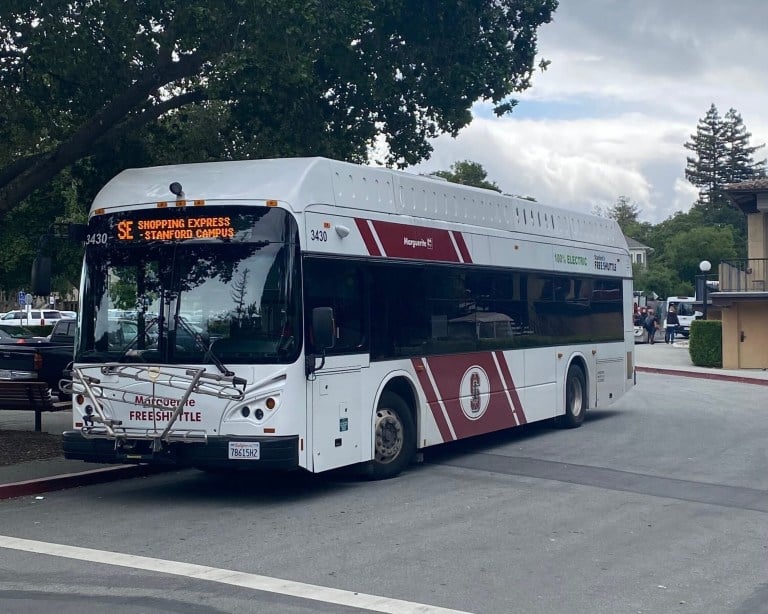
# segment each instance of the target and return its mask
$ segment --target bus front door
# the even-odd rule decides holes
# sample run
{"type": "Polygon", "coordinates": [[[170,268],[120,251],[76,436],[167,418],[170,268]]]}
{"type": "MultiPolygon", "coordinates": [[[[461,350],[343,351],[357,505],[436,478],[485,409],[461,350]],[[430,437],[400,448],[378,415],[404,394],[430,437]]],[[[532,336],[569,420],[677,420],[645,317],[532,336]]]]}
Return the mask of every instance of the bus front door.
{"type": "Polygon", "coordinates": [[[362,411],[362,387],[369,364],[369,355],[365,353],[333,356],[326,357],[323,367],[310,376],[308,380],[308,396],[311,400],[308,429],[311,434],[312,470],[317,472],[363,462],[363,443],[365,435],[370,438],[370,420],[368,414],[362,411]]]}

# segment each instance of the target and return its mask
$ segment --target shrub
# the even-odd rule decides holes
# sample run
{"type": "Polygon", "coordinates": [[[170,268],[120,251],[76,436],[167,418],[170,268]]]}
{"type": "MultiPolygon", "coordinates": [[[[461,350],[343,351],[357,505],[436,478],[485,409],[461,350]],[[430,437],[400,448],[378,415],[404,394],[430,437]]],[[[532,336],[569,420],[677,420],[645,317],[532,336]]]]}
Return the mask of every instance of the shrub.
{"type": "Polygon", "coordinates": [[[722,322],[718,320],[696,320],[691,323],[691,327],[689,341],[689,354],[694,365],[704,367],[722,367],[722,322]]]}

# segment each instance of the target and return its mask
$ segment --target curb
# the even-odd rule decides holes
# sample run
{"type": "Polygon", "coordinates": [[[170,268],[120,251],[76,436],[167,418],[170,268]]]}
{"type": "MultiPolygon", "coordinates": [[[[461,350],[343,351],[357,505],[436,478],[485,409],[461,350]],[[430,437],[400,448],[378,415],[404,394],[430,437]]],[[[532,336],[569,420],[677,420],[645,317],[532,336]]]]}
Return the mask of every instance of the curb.
{"type": "Polygon", "coordinates": [[[646,373],[681,376],[695,378],[734,382],[757,385],[768,386],[768,379],[753,378],[745,376],[729,375],[714,373],[661,368],[636,366],[636,371],[646,373]]]}
{"type": "Polygon", "coordinates": [[[119,466],[100,468],[81,472],[64,474],[36,479],[4,484],[0,485],[0,500],[20,497],[82,486],[108,482],[115,480],[146,476],[169,471],[168,468],[145,465],[123,465],[119,466]]]}

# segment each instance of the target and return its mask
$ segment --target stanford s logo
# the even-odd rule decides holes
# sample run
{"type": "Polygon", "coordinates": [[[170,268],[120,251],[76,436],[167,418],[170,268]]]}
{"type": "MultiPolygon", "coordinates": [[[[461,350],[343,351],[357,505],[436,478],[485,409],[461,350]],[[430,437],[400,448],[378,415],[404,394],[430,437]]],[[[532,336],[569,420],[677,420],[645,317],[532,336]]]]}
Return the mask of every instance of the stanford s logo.
{"type": "Polygon", "coordinates": [[[484,414],[488,406],[490,398],[490,383],[486,372],[481,367],[474,365],[467,370],[462,378],[460,386],[460,403],[462,411],[467,418],[471,420],[477,420],[484,414]]]}
{"type": "Polygon", "coordinates": [[[471,396],[470,401],[470,409],[475,413],[479,411],[481,405],[480,392],[480,378],[477,372],[472,372],[470,376],[470,392],[471,396]]]}

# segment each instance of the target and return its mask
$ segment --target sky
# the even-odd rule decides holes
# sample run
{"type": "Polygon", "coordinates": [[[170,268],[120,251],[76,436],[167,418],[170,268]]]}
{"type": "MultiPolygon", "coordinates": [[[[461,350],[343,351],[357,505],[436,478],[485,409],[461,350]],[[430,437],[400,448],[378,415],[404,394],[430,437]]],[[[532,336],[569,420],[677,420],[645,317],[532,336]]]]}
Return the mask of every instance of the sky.
{"type": "MultiPolygon", "coordinates": [[[[732,107],[740,113],[755,146],[768,142],[768,7],[765,0],[561,0],[552,22],[541,27],[538,36],[539,56],[552,62],[546,71],[535,73],[531,88],[515,96],[520,102],[511,114],[496,119],[491,104],[477,103],[473,108],[473,122],[456,137],[442,136],[431,142],[435,150],[429,160],[407,170],[422,173],[447,170],[458,160],[479,162],[503,192],[533,197],[541,202],[583,212],[609,207],[621,196],[627,197],[640,208],[640,220],[656,224],[679,211],[688,211],[697,197],[697,189],[685,180],[686,156],[691,153],[683,146],[695,132],[697,124],[713,102],[722,116],[732,107]]],[[[768,155],[765,148],[754,154],[759,161],[768,155]]]]}

